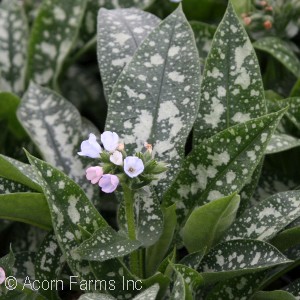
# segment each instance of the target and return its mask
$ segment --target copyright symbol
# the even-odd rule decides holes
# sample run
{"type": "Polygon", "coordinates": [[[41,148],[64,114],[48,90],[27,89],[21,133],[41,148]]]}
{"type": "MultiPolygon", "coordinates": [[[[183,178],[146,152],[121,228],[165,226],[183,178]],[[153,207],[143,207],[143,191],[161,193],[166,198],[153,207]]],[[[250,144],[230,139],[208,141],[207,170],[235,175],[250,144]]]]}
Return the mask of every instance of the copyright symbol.
{"type": "Polygon", "coordinates": [[[14,290],[17,286],[17,279],[13,276],[8,276],[5,281],[5,287],[9,290],[14,290]]]}

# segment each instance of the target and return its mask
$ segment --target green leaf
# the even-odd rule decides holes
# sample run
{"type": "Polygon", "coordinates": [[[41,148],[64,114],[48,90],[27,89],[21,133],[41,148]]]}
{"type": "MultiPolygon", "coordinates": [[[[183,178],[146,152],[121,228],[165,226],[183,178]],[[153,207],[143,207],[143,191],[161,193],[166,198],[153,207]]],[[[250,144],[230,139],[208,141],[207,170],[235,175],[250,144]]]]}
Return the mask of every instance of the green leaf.
{"type": "MultiPolygon", "coordinates": [[[[136,0],[122,0],[114,1],[108,0],[98,1],[88,0],[87,6],[80,31],[78,44],[77,47],[82,47],[86,43],[91,43],[96,33],[96,24],[97,14],[100,8],[104,8],[109,9],[117,9],[135,7],[143,9],[149,6],[154,0],[134,1],[136,0]]],[[[122,21],[121,19],[116,21],[122,21]]],[[[115,24],[118,25],[120,24],[115,24]]]]}
{"type": "Polygon", "coordinates": [[[43,194],[37,193],[31,193],[29,192],[25,193],[21,193],[4,194],[0,195],[0,218],[10,220],[18,221],[26,223],[48,230],[52,228],[51,218],[50,218],[48,205],[43,194]]]}
{"type": "Polygon", "coordinates": [[[185,283],[184,277],[182,276],[180,272],[175,269],[175,278],[173,288],[169,297],[170,300],[174,300],[177,299],[181,300],[185,300],[189,291],[187,291],[187,287],[185,283]]]}
{"type": "Polygon", "coordinates": [[[294,281],[283,288],[283,290],[284,290],[292,294],[296,297],[299,297],[300,295],[300,279],[298,279],[294,281]]]}
{"type": "Polygon", "coordinates": [[[196,21],[191,21],[190,24],[193,30],[197,47],[199,55],[200,61],[204,62],[211,48],[212,41],[216,30],[216,27],[212,25],[196,21]]]}
{"type": "Polygon", "coordinates": [[[156,195],[154,190],[147,186],[138,190],[135,194],[136,223],[136,229],[137,239],[146,247],[150,246],[157,242],[161,235],[163,231],[163,216],[159,200],[156,195]]]}
{"type": "Polygon", "coordinates": [[[249,178],[249,182],[247,182],[243,188],[240,193],[241,197],[240,203],[238,211],[237,216],[240,216],[250,205],[251,200],[254,193],[258,185],[259,180],[261,176],[261,173],[263,165],[263,158],[254,171],[251,178],[249,178]]]}
{"type": "Polygon", "coordinates": [[[1,93],[0,94],[0,120],[3,119],[7,121],[9,130],[18,138],[22,138],[26,136],[26,134],[23,128],[19,122],[16,116],[16,114],[17,108],[20,102],[20,99],[15,95],[11,93],[3,92],[1,93]]]}
{"type": "Polygon", "coordinates": [[[300,77],[300,62],[296,55],[293,52],[288,44],[282,40],[276,37],[266,37],[258,40],[254,43],[253,42],[253,46],[257,49],[264,51],[270,54],[280,62],[292,73],[298,78],[300,77]]]}
{"type": "Polygon", "coordinates": [[[3,194],[15,193],[20,192],[34,192],[31,189],[17,182],[4,178],[0,177],[0,195],[3,194]]]}
{"type": "Polygon", "coordinates": [[[174,267],[183,277],[187,285],[192,288],[196,288],[197,287],[203,283],[203,279],[201,275],[197,271],[192,268],[185,265],[179,264],[175,264],[174,267]]]}
{"type": "Polygon", "coordinates": [[[194,139],[196,143],[217,133],[233,125],[244,122],[263,115],[266,111],[263,86],[258,62],[249,38],[234,11],[230,2],[229,2],[227,10],[223,19],[218,28],[213,40],[211,50],[207,58],[203,78],[201,85],[201,103],[196,121],[194,125],[194,139]]]}
{"type": "Polygon", "coordinates": [[[113,86],[121,73],[126,64],[130,61],[137,49],[143,41],[158,24],[160,20],[152,14],[135,9],[126,9],[108,10],[103,8],[99,10],[98,19],[98,24],[97,47],[98,61],[105,92],[107,100],[108,100],[111,94],[113,86]]]}
{"type": "Polygon", "coordinates": [[[9,253],[6,255],[0,258],[0,268],[1,266],[4,270],[6,274],[6,276],[10,276],[13,275],[13,267],[15,263],[15,257],[11,249],[10,249],[9,253]]]}
{"type": "Polygon", "coordinates": [[[29,187],[30,188],[39,192],[43,191],[42,190],[38,182],[38,179],[35,173],[30,165],[20,162],[14,159],[0,154],[0,176],[10,180],[15,181],[29,187]]]}
{"type": "Polygon", "coordinates": [[[25,78],[25,67],[27,50],[28,30],[27,21],[23,9],[22,4],[14,0],[4,0],[0,5],[0,71],[0,87],[2,86],[3,90],[13,92],[20,95],[24,90],[25,78]]]}
{"type": "Polygon", "coordinates": [[[159,285],[157,284],[155,284],[133,298],[133,300],[145,300],[143,299],[151,300],[155,300],[157,296],[159,289],[159,285]]]}
{"type": "Polygon", "coordinates": [[[27,77],[28,83],[31,79],[38,84],[43,85],[51,85],[57,88],[57,80],[62,68],[65,59],[75,42],[86,6],[87,0],[68,0],[64,1],[56,0],[44,0],[35,19],[31,33],[29,43],[29,47],[27,77]]]}
{"type": "Polygon", "coordinates": [[[41,87],[32,83],[29,88],[22,101],[21,105],[18,110],[18,115],[19,119],[33,141],[39,149],[44,159],[54,166],[63,171],[78,183],[85,191],[90,199],[98,200],[99,188],[89,183],[85,177],[85,170],[91,163],[89,159],[80,157],[77,153],[80,149],[80,143],[87,138],[82,136],[83,127],[81,117],[75,107],[61,96],[46,88],[41,87]]]}
{"type": "Polygon", "coordinates": [[[205,254],[206,250],[206,248],[202,248],[201,250],[187,255],[183,257],[183,258],[180,262],[180,264],[182,264],[194,269],[198,269],[199,265],[201,262],[205,254]]]}
{"type": "Polygon", "coordinates": [[[184,245],[190,253],[198,251],[204,247],[206,247],[207,251],[215,245],[220,240],[224,233],[230,226],[234,220],[239,206],[240,198],[238,195],[234,194],[233,195],[216,200],[193,210],[186,222],[182,230],[182,236],[184,245]]]}
{"type": "Polygon", "coordinates": [[[81,234],[78,225],[79,225],[89,232],[93,233],[98,229],[107,226],[106,223],[78,185],[64,174],[50,165],[28,154],[28,158],[40,179],[40,182],[49,206],[52,221],[55,234],[60,247],[65,257],[72,272],[81,279],[94,279],[94,276],[91,272],[88,262],[80,260],[79,255],[75,254],[73,250],[79,246],[81,242],[81,234]]]}
{"type": "Polygon", "coordinates": [[[271,114],[234,126],[223,131],[204,141],[193,149],[184,161],[182,169],[164,198],[164,205],[168,206],[179,201],[181,207],[178,207],[177,214],[180,222],[196,207],[234,192],[239,192],[248,181],[258,164],[261,160],[265,149],[271,136],[284,112],[282,110],[274,114],[271,114]]]}
{"type": "Polygon", "coordinates": [[[300,216],[300,191],[289,191],[276,194],[268,198],[245,211],[243,215],[234,222],[224,238],[224,240],[241,239],[239,238],[249,239],[268,240],[275,236],[277,232],[281,230],[291,222],[300,216]]]}
{"type": "MultiPolygon", "coordinates": [[[[61,251],[56,238],[53,232],[50,232],[45,238],[40,246],[38,251],[36,254],[34,268],[36,280],[38,280],[41,282],[45,281],[50,283],[52,279],[53,280],[57,280],[64,266],[64,258],[61,251]]],[[[47,299],[51,300],[55,300],[60,299],[58,295],[58,290],[61,286],[57,283],[58,289],[55,288],[53,289],[40,289],[39,292],[42,295],[47,299]]]]}
{"type": "Polygon", "coordinates": [[[251,300],[296,300],[296,298],[291,294],[285,291],[273,290],[275,291],[260,291],[254,294],[251,298],[251,300]]]}
{"type": "Polygon", "coordinates": [[[225,242],[218,245],[203,258],[198,269],[204,279],[205,283],[208,284],[240,275],[248,273],[251,273],[256,270],[260,270],[270,268],[282,264],[290,263],[291,261],[288,259],[273,246],[264,242],[256,240],[235,240],[233,241],[225,242]]]}
{"type": "Polygon", "coordinates": [[[205,299],[208,300],[214,300],[219,298],[222,299],[227,299],[233,296],[237,299],[250,299],[253,294],[258,290],[262,281],[266,276],[266,270],[261,271],[257,271],[252,273],[246,274],[225,280],[223,280],[210,290],[210,291],[205,299]]]}
{"type": "Polygon", "coordinates": [[[80,296],[78,300],[115,300],[117,299],[109,295],[98,293],[88,293],[86,294],[82,294],[84,295],[80,296]]]}
{"type": "Polygon", "coordinates": [[[169,170],[158,180],[158,190],[161,194],[173,179],[179,168],[181,160],[184,154],[184,146],[192,126],[199,103],[200,83],[200,72],[198,55],[192,31],[180,7],[163,21],[149,35],[138,49],[130,62],[117,80],[110,98],[106,129],[119,133],[126,145],[126,149],[129,153],[135,150],[142,150],[145,141],[153,145],[153,154],[159,160],[163,160],[169,164],[169,170]],[[132,81],[133,77],[138,81],[132,81]]]}
{"type": "Polygon", "coordinates": [[[108,260],[112,258],[125,256],[130,253],[139,248],[141,244],[140,242],[136,240],[134,241],[130,240],[125,236],[123,236],[119,233],[115,232],[112,228],[108,227],[104,227],[97,230],[90,238],[86,240],[75,250],[83,259],[95,261],[103,261],[108,260]]]}
{"type": "Polygon", "coordinates": [[[272,154],[288,150],[300,146],[300,139],[293,137],[293,136],[281,133],[274,133],[271,138],[269,143],[266,149],[266,154],[272,154]]]}
{"type": "Polygon", "coordinates": [[[177,206],[173,205],[169,207],[164,209],[163,210],[163,214],[164,226],[163,231],[158,241],[153,245],[147,249],[146,262],[146,271],[148,276],[155,272],[169,250],[173,237],[175,230],[177,217],[176,219],[176,207],[177,206]]]}
{"type": "Polygon", "coordinates": [[[300,226],[298,227],[290,228],[283,231],[277,234],[270,242],[273,245],[278,249],[281,251],[283,251],[289,248],[296,246],[300,244],[300,226]]]}

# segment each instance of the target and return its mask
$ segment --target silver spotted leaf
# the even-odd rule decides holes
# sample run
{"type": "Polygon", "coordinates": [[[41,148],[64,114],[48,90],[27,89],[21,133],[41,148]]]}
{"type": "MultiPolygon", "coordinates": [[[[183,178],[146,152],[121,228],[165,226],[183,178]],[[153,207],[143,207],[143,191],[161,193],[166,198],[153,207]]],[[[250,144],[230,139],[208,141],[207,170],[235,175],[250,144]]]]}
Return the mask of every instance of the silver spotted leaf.
{"type": "Polygon", "coordinates": [[[157,184],[159,193],[163,193],[169,185],[180,167],[181,160],[184,155],[184,146],[194,121],[199,104],[200,88],[200,73],[199,60],[192,30],[184,15],[180,7],[157,26],[149,35],[138,49],[130,62],[121,74],[116,83],[110,98],[106,129],[119,133],[122,138],[129,153],[135,150],[141,150],[146,141],[153,145],[153,153],[158,160],[163,160],[169,164],[168,170],[159,180],[157,184]]]}
{"type": "Polygon", "coordinates": [[[30,188],[37,191],[41,192],[42,190],[39,184],[38,178],[35,173],[32,167],[28,164],[26,164],[12,158],[2,155],[0,155],[0,176],[7,179],[12,180],[29,187],[30,188]]]}
{"type": "Polygon", "coordinates": [[[21,191],[14,193],[0,194],[0,219],[4,219],[17,221],[33,225],[41,228],[47,230],[51,230],[52,226],[49,210],[47,203],[43,194],[39,193],[29,192],[22,192],[21,191]]]}
{"type": "Polygon", "coordinates": [[[258,62],[253,48],[251,42],[233,9],[230,1],[227,10],[223,19],[218,28],[213,40],[210,53],[207,58],[201,88],[201,104],[194,127],[194,139],[196,143],[216,133],[233,125],[244,122],[263,115],[266,111],[263,86],[258,62]]]}
{"type": "Polygon", "coordinates": [[[234,192],[239,192],[248,181],[258,164],[261,160],[268,142],[277,126],[280,119],[285,111],[281,111],[242,123],[227,129],[202,142],[194,148],[184,161],[183,166],[179,174],[164,198],[164,205],[168,206],[173,203],[178,202],[177,206],[178,216],[181,223],[188,214],[196,207],[230,194],[234,192]]]}
{"type": "Polygon", "coordinates": [[[270,141],[266,149],[266,154],[272,154],[288,150],[300,146],[300,139],[294,137],[290,135],[282,133],[274,133],[270,140],[270,141]]]}
{"type": "Polygon", "coordinates": [[[256,271],[270,268],[278,265],[290,263],[292,262],[281,253],[273,246],[265,242],[254,240],[244,240],[235,240],[226,242],[219,244],[204,257],[199,266],[198,270],[204,279],[206,284],[216,282],[244,274],[251,273],[255,270],[256,271]]]}
{"type": "Polygon", "coordinates": [[[260,39],[253,43],[253,46],[257,49],[264,51],[270,54],[283,64],[288,70],[294,74],[297,78],[300,77],[300,61],[297,57],[293,52],[290,46],[284,41],[279,38],[275,37],[266,37],[260,39]]]}
{"type": "Polygon", "coordinates": [[[88,0],[87,6],[80,30],[79,36],[79,40],[77,44],[78,48],[88,44],[93,40],[96,34],[97,27],[96,22],[97,18],[97,14],[100,8],[104,8],[112,10],[113,9],[118,9],[135,7],[140,9],[144,9],[150,5],[154,0],[144,0],[140,1],[132,0],[88,0]]]}
{"type": "Polygon", "coordinates": [[[128,237],[120,235],[110,227],[105,227],[97,230],[90,238],[86,240],[75,250],[82,258],[86,260],[97,261],[103,261],[108,260],[112,258],[124,256],[132,252],[140,247],[141,243],[137,240],[129,240],[128,237]]]}
{"type": "Polygon", "coordinates": [[[163,229],[163,216],[159,200],[156,195],[155,191],[149,187],[145,187],[139,190],[135,194],[135,209],[136,213],[137,233],[137,239],[146,247],[150,246],[156,243],[162,233],[163,229]]]}
{"type": "Polygon", "coordinates": [[[109,295],[100,293],[87,293],[85,294],[84,294],[77,299],[80,300],[115,300],[117,299],[109,295]]]}
{"type": "Polygon", "coordinates": [[[29,42],[29,52],[27,74],[27,81],[33,80],[37,84],[51,86],[57,88],[57,79],[60,73],[63,64],[76,39],[81,22],[86,6],[87,0],[67,0],[63,1],[57,0],[44,0],[41,5],[33,25],[29,42]]]}
{"type": "Polygon", "coordinates": [[[199,53],[199,57],[201,62],[204,63],[211,49],[212,42],[216,29],[216,27],[212,25],[196,21],[191,21],[190,24],[193,30],[197,47],[199,53]]]}
{"type": "Polygon", "coordinates": [[[298,297],[295,299],[299,299],[300,295],[300,279],[296,279],[296,280],[292,282],[283,288],[283,290],[284,290],[292,294],[296,297],[298,297]]]}
{"type": "Polygon", "coordinates": [[[276,170],[272,170],[268,171],[263,169],[262,172],[258,185],[252,199],[251,200],[251,204],[252,206],[258,203],[264,199],[273,195],[280,192],[283,192],[295,189],[298,185],[296,181],[293,179],[289,177],[285,176],[280,173],[276,172],[276,170]]]}
{"type": "Polygon", "coordinates": [[[181,300],[188,299],[187,296],[188,293],[190,293],[186,284],[183,276],[180,272],[175,269],[175,272],[174,277],[175,275],[173,287],[170,296],[169,294],[169,299],[172,300],[181,300]]]}
{"type": "Polygon", "coordinates": [[[0,79],[0,86],[4,90],[13,92],[20,95],[24,90],[25,82],[26,58],[27,54],[28,25],[26,17],[21,4],[15,0],[4,0],[0,5],[0,79]]]}
{"type": "Polygon", "coordinates": [[[98,212],[77,184],[64,174],[50,165],[28,154],[28,159],[39,177],[41,185],[49,207],[54,230],[58,243],[70,268],[74,275],[79,276],[78,278],[91,279],[95,279],[89,266],[88,262],[81,260],[79,256],[72,251],[79,246],[82,236],[78,226],[79,225],[89,232],[92,233],[98,229],[107,226],[105,221],[98,212]]]}
{"type": "Polygon", "coordinates": [[[241,239],[247,239],[268,240],[275,236],[280,231],[286,227],[290,223],[300,216],[300,191],[289,191],[276,194],[262,201],[261,202],[245,211],[232,225],[224,237],[224,240],[241,239]]]}
{"type": "Polygon", "coordinates": [[[5,178],[0,177],[0,194],[7,194],[21,192],[33,192],[33,190],[22,184],[5,178]]]}
{"type": "Polygon", "coordinates": [[[232,278],[222,281],[212,288],[205,299],[207,300],[224,299],[230,299],[230,297],[235,297],[240,300],[243,299],[245,300],[250,298],[254,294],[257,289],[258,291],[262,281],[266,276],[266,270],[261,271],[257,271],[253,273],[246,274],[232,278]]]}
{"type": "Polygon", "coordinates": [[[91,160],[80,157],[77,153],[80,149],[80,143],[89,136],[82,136],[83,129],[81,117],[79,113],[75,107],[61,96],[50,90],[31,83],[30,87],[24,96],[18,111],[18,118],[41,153],[43,158],[48,162],[70,176],[73,179],[83,188],[90,199],[96,200],[98,197],[99,188],[89,183],[85,177],[85,168],[89,166],[91,160]]]}
{"type": "Polygon", "coordinates": [[[159,290],[159,286],[158,284],[154,284],[154,285],[146,289],[146,290],[139,294],[134,297],[133,300],[145,300],[143,299],[151,300],[155,300],[157,296],[159,290]]]}
{"type": "Polygon", "coordinates": [[[117,259],[113,259],[103,262],[85,261],[80,258],[79,254],[74,251],[84,240],[80,227],[87,232],[92,234],[100,228],[108,226],[106,222],[92,204],[78,185],[63,173],[50,165],[28,154],[28,158],[30,162],[34,167],[38,176],[39,176],[41,185],[49,206],[54,232],[61,250],[72,272],[78,279],[91,280],[107,278],[114,280],[116,288],[110,291],[113,296],[123,299],[127,294],[131,296],[136,294],[137,290],[122,290],[122,280],[135,280],[123,263],[117,259]],[[118,270],[118,272],[111,271],[118,270]]]}
{"type": "Polygon", "coordinates": [[[113,86],[117,80],[123,69],[133,56],[139,46],[149,34],[159,23],[160,19],[149,13],[136,9],[124,9],[108,10],[103,8],[99,10],[98,19],[97,51],[99,67],[104,88],[107,100],[109,100],[113,86]]]}
{"type": "Polygon", "coordinates": [[[54,233],[51,230],[45,238],[40,246],[35,258],[34,267],[35,274],[35,278],[41,282],[45,281],[49,283],[53,280],[56,284],[51,288],[40,289],[39,291],[45,298],[53,300],[60,299],[58,295],[58,290],[62,288],[62,286],[57,279],[60,275],[62,270],[65,265],[65,260],[63,256],[54,233]]]}

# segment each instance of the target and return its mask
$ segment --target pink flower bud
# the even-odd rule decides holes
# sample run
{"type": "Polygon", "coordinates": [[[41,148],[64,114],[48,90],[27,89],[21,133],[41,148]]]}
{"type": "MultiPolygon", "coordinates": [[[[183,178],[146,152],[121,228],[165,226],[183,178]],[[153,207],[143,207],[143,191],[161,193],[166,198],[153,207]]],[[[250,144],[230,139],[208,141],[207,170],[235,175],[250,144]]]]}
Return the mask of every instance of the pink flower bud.
{"type": "Polygon", "coordinates": [[[86,171],[86,178],[91,181],[92,184],[97,184],[103,175],[103,171],[102,167],[96,166],[94,167],[89,167],[86,171]]]}
{"type": "Polygon", "coordinates": [[[118,146],[117,150],[121,151],[124,150],[125,146],[124,147],[124,143],[120,143],[118,146]]]}
{"type": "Polygon", "coordinates": [[[112,193],[117,187],[119,183],[119,179],[116,175],[106,174],[104,175],[103,175],[99,182],[99,186],[100,186],[103,192],[108,193],[112,193]]]}
{"type": "Polygon", "coordinates": [[[0,267],[0,285],[5,281],[6,277],[6,275],[4,269],[0,267]]]}

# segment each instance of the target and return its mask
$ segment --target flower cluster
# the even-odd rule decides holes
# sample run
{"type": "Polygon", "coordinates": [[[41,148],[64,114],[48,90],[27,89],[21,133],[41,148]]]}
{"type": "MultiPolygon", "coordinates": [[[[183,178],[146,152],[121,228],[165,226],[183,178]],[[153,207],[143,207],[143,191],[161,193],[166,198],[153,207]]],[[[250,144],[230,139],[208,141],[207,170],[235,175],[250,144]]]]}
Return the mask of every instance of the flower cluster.
{"type": "Polygon", "coordinates": [[[89,138],[81,143],[81,151],[77,153],[81,156],[100,159],[100,165],[98,166],[89,167],[86,171],[86,178],[91,181],[92,184],[98,184],[103,192],[110,193],[116,189],[121,181],[125,182],[130,184],[132,188],[139,188],[149,183],[156,178],[152,175],[166,171],[166,167],[165,164],[156,162],[151,156],[152,150],[152,146],[145,142],[146,153],[137,153],[133,156],[127,156],[124,144],[120,142],[119,136],[115,132],[105,131],[100,138],[102,146],[98,143],[97,138],[93,133],[89,133],[89,138]]]}

